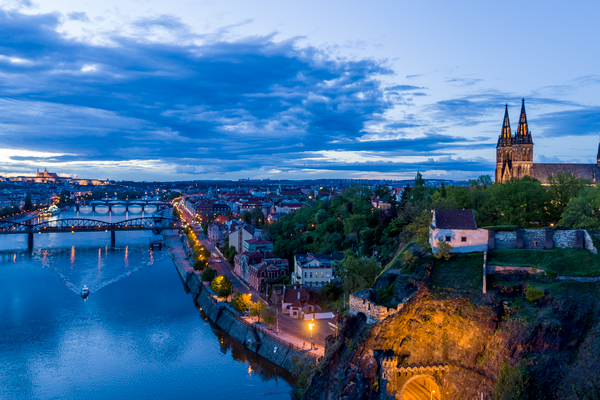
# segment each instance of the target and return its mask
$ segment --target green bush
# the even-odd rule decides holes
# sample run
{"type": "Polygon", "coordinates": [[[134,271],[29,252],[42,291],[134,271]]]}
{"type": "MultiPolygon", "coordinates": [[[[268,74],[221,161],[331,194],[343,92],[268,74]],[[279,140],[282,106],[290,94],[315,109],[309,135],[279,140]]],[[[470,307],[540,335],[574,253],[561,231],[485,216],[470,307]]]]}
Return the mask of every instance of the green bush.
{"type": "Polygon", "coordinates": [[[217,272],[216,270],[209,267],[210,268],[206,268],[201,274],[201,278],[202,282],[212,282],[213,279],[217,276],[217,272]]]}
{"type": "Polygon", "coordinates": [[[529,285],[528,285],[526,289],[526,298],[528,301],[535,302],[539,300],[545,296],[545,294],[544,290],[534,288],[533,286],[529,285]]]}
{"type": "Polygon", "coordinates": [[[232,302],[232,306],[236,311],[240,312],[244,311],[248,311],[251,296],[252,295],[239,292],[233,297],[232,302]]]}
{"type": "Polygon", "coordinates": [[[384,305],[388,305],[392,300],[394,296],[395,283],[391,283],[391,284],[384,288],[381,288],[376,290],[379,297],[379,303],[384,305]]]}
{"type": "Polygon", "coordinates": [[[525,400],[529,398],[530,377],[526,368],[520,365],[512,367],[503,362],[497,379],[494,388],[494,400],[525,400]]]}

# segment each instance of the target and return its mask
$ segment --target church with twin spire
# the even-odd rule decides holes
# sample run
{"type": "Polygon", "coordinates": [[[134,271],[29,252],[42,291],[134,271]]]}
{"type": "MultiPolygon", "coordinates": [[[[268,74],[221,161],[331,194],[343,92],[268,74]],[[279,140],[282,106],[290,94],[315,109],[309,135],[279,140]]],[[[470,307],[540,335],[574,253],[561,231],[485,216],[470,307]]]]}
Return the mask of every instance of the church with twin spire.
{"type": "Polygon", "coordinates": [[[600,144],[598,148],[597,164],[565,164],[533,163],[533,143],[532,134],[529,130],[525,108],[525,102],[523,98],[517,131],[512,135],[508,110],[508,105],[506,105],[502,130],[497,143],[495,181],[502,183],[514,178],[522,179],[525,175],[538,179],[544,184],[548,184],[548,178],[560,172],[570,173],[575,176],[588,179],[597,184],[600,180],[600,144]]]}

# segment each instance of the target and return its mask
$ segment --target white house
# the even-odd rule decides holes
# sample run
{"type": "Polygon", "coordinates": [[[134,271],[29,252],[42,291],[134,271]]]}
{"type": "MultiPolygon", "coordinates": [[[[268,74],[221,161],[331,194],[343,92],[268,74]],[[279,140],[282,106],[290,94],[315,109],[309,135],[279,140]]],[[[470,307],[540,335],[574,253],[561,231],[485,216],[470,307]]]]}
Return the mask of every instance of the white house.
{"type": "Polygon", "coordinates": [[[306,254],[296,254],[294,257],[294,272],[292,275],[292,284],[300,284],[309,287],[321,287],[328,283],[333,279],[334,266],[334,261],[339,261],[344,257],[339,254],[324,254],[320,255],[306,254]]]}
{"type": "Polygon", "coordinates": [[[437,209],[433,211],[433,216],[430,228],[430,236],[429,241],[435,254],[438,250],[438,243],[440,239],[446,242],[452,246],[455,253],[462,253],[486,251],[488,246],[488,231],[484,229],[477,229],[473,210],[439,210],[437,209]]]}

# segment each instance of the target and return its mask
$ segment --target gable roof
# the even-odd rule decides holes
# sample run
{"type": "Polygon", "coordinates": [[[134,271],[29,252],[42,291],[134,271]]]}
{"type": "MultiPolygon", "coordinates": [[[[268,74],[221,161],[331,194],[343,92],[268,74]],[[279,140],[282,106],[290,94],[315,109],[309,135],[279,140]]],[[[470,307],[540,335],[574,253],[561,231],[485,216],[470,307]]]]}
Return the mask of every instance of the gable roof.
{"type": "Polygon", "coordinates": [[[309,300],[310,296],[310,295],[307,290],[303,289],[286,289],[284,298],[283,303],[292,303],[298,300],[302,301],[300,302],[305,302],[309,300]]]}
{"type": "Polygon", "coordinates": [[[434,227],[440,229],[470,229],[474,230],[477,229],[473,210],[440,210],[436,209],[434,212],[434,227]]]}

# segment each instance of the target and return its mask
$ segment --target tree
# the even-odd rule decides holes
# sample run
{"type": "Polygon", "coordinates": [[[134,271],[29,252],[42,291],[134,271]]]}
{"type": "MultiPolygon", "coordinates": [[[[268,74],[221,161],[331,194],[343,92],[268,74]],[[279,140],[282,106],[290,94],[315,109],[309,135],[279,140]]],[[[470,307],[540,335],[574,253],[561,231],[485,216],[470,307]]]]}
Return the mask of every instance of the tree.
{"type": "Polygon", "coordinates": [[[327,211],[324,209],[320,209],[315,215],[315,221],[317,224],[321,224],[327,221],[329,217],[327,211]]]}
{"type": "Polygon", "coordinates": [[[233,284],[233,283],[230,277],[224,276],[219,289],[218,291],[218,295],[219,297],[224,299],[231,295],[232,294],[233,284]]]}
{"type": "Polygon", "coordinates": [[[439,193],[441,198],[445,198],[447,197],[447,193],[446,188],[444,182],[442,182],[441,185],[439,193]]]}
{"type": "Polygon", "coordinates": [[[443,259],[448,260],[450,259],[453,248],[449,243],[440,238],[438,241],[437,246],[437,250],[434,254],[435,258],[438,259],[445,258],[443,259]]]}
{"type": "Polygon", "coordinates": [[[560,219],[563,213],[571,199],[579,195],[581,191],[592,183],[588,180],[583,178],[578,178],[569,173],[560,172],[555,175],[548,178],[549,190],[552,197],[552,203],[554,206],[554,219],[560,219]]]}
{"type": "Polygon", "coordinates": [[[251,219],[253,220],[256,227],[259,228],[264,224],[264,214],[261,208],[262,207],[256,207],[252,209],[251,214],[251,219]]]}
{"type": "Polygon", "coordinates": [[[266,305],[260,298],[257,302],[249,302],[249,315],[253,317],[258,317],[258,322],[260,322],[260,318],[266,305]]]}
{"type": "Polygon", "coordinates": [[[417,174],[415,178],[414,185],[415,186],[424,186],[425,183],[420,172],[417,172],[417,174]]]}
{"type": "Polygon", "coordinates": [[[593,188],[586,188],[577,196],[571,199],[562,215],[559,225],[571,228],[577,229],[600,230],[600,188],[597,187],[593,188]]]}
{"type": "Polygon", "coordinates": [[[273,309],[266,307],[265,307],[262,312],[263,320],[264,323],[271,326],[276,324],[277,322],[277,318],[276,313],[273,309]]]}
{"type": "Polygon", "coordinates": [[[503,224],[514,225],[518,225],[525,227],[532,222],[541,223],[545,223],[547,219],[547,207],[549,200],[548,192],[543,188],[539,180],[526,176],[521,179],[512,179],[502,184],[494,185],[491,189],[491,200],[497,212],[499,222],[503,224]]]}
{"type": "Polygon", "coordinates": [[[372,287],[381,270],[379,263],[373,258],[360,258],[347,254],[340,263],[337,269],[340,276],[342,279],[342,286],[345,293],[352,293],[364,289],[372,287]]]}
{"type": "Polygon", "coordinates": [[[59,204],[67,204],[71,202],[70,192],[67,190],[63,189],[61,192],[59,199],[59,204]]]}
{"type": "Polygon", "coordinates": [[[243,211],[241,214],[241,217],[243,221],[247,223],[251,223],[252,216],[251,212],[247,211],[243,211]]]}
{"type": "Polygon", "coordinates": [[[234,246],[230,246],[229,249],[227,259],[228,257],[228,262],[231,267],[233,265],[235,256],[238,254],[236,249],[234,246]]]}
{"type": "Polygon", "coordinates": [[[217,275],[217,271],[214,269],[210,268],[206,268],[201,274],[201,278],[202,282],[212,282],[213,280],[217,275]]]}
{"type": "Polygon", "coordinates": [[[25,211],[29,211],[33,210],[33,205],[31,197],[32,196],[28,193],[25,198],[23,210],[25,211]]]}
{"type": "Polygon", "coordinates": [[[427,208],[422,210],[418,216],[409,224],[405,226],[404,232],[407,237],[411,238],[424,247],[429,248],[429,227],[431,223],[432,219],[432,212],[427,208]]]}
{"type": "Polygon", "coordinates": [[[251,296],[252,295],[239,292],[233,297],[232,302],[232,306],[235,310],[239,312],[248,311],[251,296]]]}
{"type": "Polygon", "coordinates": [[[224,277],[221,275],[215,276],[211,283],[210,287],[214,292],[219,293],[220,290],[223,282],[224,277]]]}
{"type": "Polygon", "coordinates": [[[478,179],[470,180],[468,181],[470,182],[472,187],[480,187],[484,189],[484,190],[493,185],[492,179],[490,175],[482,175],[477,178],[478,179]]]}

